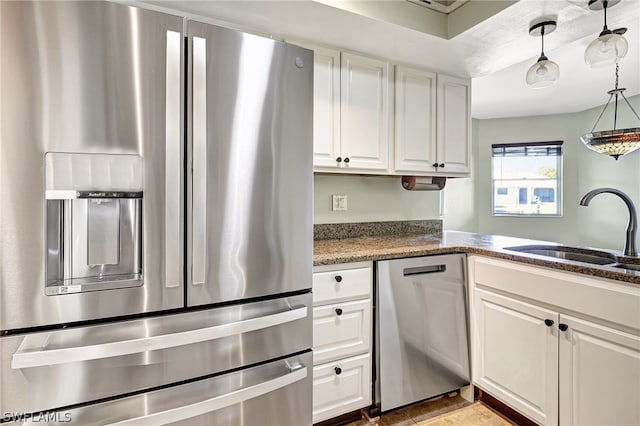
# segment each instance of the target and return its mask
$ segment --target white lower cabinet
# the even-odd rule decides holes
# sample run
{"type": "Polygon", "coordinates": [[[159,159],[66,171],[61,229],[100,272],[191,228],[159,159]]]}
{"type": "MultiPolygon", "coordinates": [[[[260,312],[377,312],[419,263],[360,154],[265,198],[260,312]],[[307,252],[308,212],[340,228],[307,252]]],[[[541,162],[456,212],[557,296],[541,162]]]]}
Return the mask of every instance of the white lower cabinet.
{"type": "Polygon", "coordinates": [[[505,261],[474,256],[469,258],[469,275],[473,297],[472,311],[472,334],[473,384],[541,425],[611,426],[640,425],[640,331],[637,326],[640,319],[640,287],[616,282],[505,261]]]}
{"type": "Polygon", "coordinates": [[[372,261],[346,264],[314,267],[313,280],[313,349],[314,353],[313,394],[313,422],[317,423],[370,405],[372,400],[371,344],[372,332],[371,328],[372,316],[371,296],[373,275],[372,261]]]}
{"type": "Polygon", "coordinates": [[[371,403],[371,362],[370,353],[319,365],[313,368],[313,419],[314,423],[332,418],[345,413],[365,407],[371,403]]]}
{"type": "Polygon", "coordinates": [[[594,425],[640,425],[640,337],[587,321],[560,314],[560,324],[566,325],[567,329],[560,336],[560,425],[578,425],[583,426],[594,425]]]}
{"type": "Polygon", "coordinates": [[[371,300],[360,300],[358,301],[346,302],[324,306],[314,307],[313,312],[313,318],[314,364],[345,357],[355,353],[368,352],[371,345],[371,300]]]}
{"type": "Polygon", "coordinates": [[[558,313],[497,294],[477,289],[475,293],[476,336],[477,342],[474,360],[474,382],[481,388],[538,423],[546,425],[557,425],[558,417],[558,346],[557,329],[558,313]],[[545,322],[552,323],[549,327],[545,322]]]}

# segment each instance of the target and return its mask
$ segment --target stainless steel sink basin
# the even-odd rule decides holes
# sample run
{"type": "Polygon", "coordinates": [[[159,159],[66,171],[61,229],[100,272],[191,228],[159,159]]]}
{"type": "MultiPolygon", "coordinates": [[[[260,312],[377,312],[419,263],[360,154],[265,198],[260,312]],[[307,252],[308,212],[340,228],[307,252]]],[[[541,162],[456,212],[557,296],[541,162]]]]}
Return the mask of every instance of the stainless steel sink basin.
{"type": "MultiPolygon", "coordinates": [[[[505,247],[505,250],[509,250],[523,253],[530,254],[580,262],[599,265],[607,265],[616,263],[616,257],[612,254],[605,252],[594,250],[562,246],[528,245],[524,246],[505,247]]],[[[631,265],[635,267],[638,265],[631,265]]]]}
{"type": "Polygon", "coordinates": [[[617,263],[619,264],[611,265],[612,266],[616,268],[623,269],[624,269],[632,271],[636,271],[640,272],[640,264],[631,264],[617,263]]]}

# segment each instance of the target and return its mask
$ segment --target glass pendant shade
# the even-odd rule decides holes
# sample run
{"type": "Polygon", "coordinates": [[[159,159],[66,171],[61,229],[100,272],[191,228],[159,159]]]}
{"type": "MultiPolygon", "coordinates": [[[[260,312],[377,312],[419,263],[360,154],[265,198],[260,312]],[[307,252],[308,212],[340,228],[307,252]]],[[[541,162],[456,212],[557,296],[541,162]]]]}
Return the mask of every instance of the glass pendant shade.
{"type": "Polygon", "coordinates": [[[585,51],[584,58],[586,63],[592,67],[602,67],[616,63],[626,55],[628,51],[628,42],[622,35],[614,33],[610,33],[602,35],[591,42],[585,51]]]}
{"type": "Polygon", "coordinates": [[[555,62],[551,61],[545,56],[544,49],[544,36],[553,32],[556,28],[557,24],[555,20],[544,18],[538,18],[537,22],[530,26],[529,30],[529,34],[533,36],[541,36],[541,53],[537,61],[529,69],[526,75],[526,83],[533,88],[543,88],[548,87],[554,84],[558,81],[560,73],[559,67],[555,62]]]}
{"type": "Polygon", "coordinates": [[[541,59],[530,67],[526,75],[526,81],[528,85],[534,88],[542,88],[550,86],[554,84],[558,81],[560,73],[559,66],[554,62],[547,59],[541,59]]]}

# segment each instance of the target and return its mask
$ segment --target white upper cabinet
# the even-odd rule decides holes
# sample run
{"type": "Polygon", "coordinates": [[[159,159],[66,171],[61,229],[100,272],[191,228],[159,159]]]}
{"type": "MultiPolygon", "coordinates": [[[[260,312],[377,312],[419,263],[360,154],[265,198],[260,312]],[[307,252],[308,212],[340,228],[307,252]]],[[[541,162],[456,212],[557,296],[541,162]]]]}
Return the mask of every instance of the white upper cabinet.
{"type": "Polygon", "coordinates": [[[328,172],[388,174],[389,170],[390,88],[389,62],[323,48],[314,48],[314,170],[328,172]]]}
{"type": "Polygon", "coordinates": [[[420,173],[436,171],[436,74],[431,72],[396,65],[395,82],[395,148],[394,171],[400,173],[420,173]]]}
{"type": "Polygon", "coordinates": [[[314,171],[338,173],[415,175],[464,177],[470,175],[471,150],[470,81],[400,65],[395,65],[395,77],[390,62],[326,48],[314,48],[314,171]]]}
{"type": "Polygon", "coordinates": [[[382,61],[352,54],[342,53],[341,70],[341,100],[340,104],[341,112],[341,147],[342,161],[347,168],[387,171],[389,167],[389,126],[390,122],[389,95],[389,63],[382,61]]]}
{"type": "Polygon", "coordinates": [[[313,130],[314,140],[314,167],[336,167],[336,160],[340,155],[340,52],[335,50],[320,48],[314,48],[314,126],[313,130]]]}
{"type": "Polygon", "coordinates": [[[470,115],[471,97],[469,80],[442,75],[438,75],[437,86],[437,157],[438,171],[442,174],[469,174],[471,158],[471,120],[470,115]]]}

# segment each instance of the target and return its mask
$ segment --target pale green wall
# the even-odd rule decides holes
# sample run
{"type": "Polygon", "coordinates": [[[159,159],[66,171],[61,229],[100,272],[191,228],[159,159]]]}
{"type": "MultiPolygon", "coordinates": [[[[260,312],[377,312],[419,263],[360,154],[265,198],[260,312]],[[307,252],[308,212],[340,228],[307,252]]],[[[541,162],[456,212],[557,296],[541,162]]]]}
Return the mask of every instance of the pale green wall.
{"type": "Polygon", "coordinates": [[[406,191],[401,187],[400,177],[316,174],[314,178],[314,223],[333,223],[402,220],[437,219],[439,214],[439,193],[435,191],[406,191]],[[331,211],[331,194],[342,195],[347,195],[347,211],[331,211]]]}
{"type": "MultiPolygon", "coordinates": [[[[580,135],[590,130],[602,108],[597,108],[577,113],[533,117],[474,120],[474,187],[449,188],[448,198],[448,213],[453,208],[451,199],[462,200],[475,195],[475,215],[477,219],[476,232],[540,239],[562,243],[622,250],[628,215],[624,202],[613,195],[603,194],[594,199],[589,207],[578,206],[578,201],[583,194],[592,189],[607,186],[622,190],[632,198],[636,206],[640,206],[640,150],[616,161],[587,149],[579,140],[580,135]],[[496,217],[491,216],[490,145],[496,143],[542,141],[547,140],[564,140],[564,213],[562,218],[530,218],[496,217]]],[[[632,120],[626,106],[621,106],[622,120],[618,127],[640,126],[636,121],[632,120]]],[[[470,229],[469,222],[448,221],[445,217],[445,229],[470,229]]],[[[605,114],[599,126],[612,124],[611,114],[605,114]]],[[[640,95],[630,99],[636,110],[640,110],[640,95]]]]}

